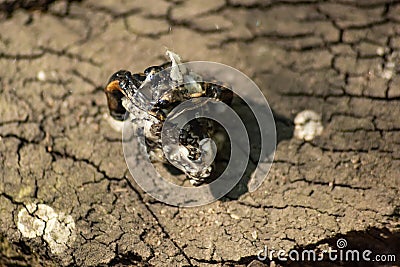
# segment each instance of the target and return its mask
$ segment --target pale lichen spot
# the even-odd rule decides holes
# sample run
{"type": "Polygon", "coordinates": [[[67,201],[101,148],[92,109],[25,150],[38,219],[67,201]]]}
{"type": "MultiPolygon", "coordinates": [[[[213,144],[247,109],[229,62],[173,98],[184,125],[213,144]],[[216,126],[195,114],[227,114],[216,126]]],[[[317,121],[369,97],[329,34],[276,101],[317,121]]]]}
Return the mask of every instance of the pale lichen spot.
{"type": "Polygon", "coordinates": [[[30,238],[43,237],[53,254],[59,254],[68,249],[75,239],[75,223],[72,216],[61,213],[57,213],[50,206],[43,204],[28,204],[18,212],[18,217],[17,226],[23,237],[30,238]]]}
{"type": "Polygon", "coordinates": [[[397,52],[393,52],[387,56],[384,66],[378,66],[378,75],[383,78],[389,80],[391,80],[396,73],[396,68],[397,68],[400,57],[400,54],[397,52]]]}
{"type": "Polygon", "coordinates": [[[299,139],[310,141],[316,136],[320,135],[322,133],[323,129],[323,128],[321,120],[321,116],[315,112],[311,110],[304,110],[296,115],[294,122],[295,123],[294,136],[299,139]]]}

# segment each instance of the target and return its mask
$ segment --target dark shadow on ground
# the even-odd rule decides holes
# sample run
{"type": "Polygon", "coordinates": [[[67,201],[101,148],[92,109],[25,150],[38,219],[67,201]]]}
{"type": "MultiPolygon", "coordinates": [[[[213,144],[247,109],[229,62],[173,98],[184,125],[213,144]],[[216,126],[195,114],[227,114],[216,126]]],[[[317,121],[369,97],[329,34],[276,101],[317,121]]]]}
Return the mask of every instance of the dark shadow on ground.
{"type": "MultiPolygon", "coordinates": [[[[261,134],[259,125],[251,109],[242,101],[238,100],[233,107],[244,123],[250,140],[250,158],[244,175],[234,188],[225,196],[220,201],[228,201],[238,199],[242,195],[249,191],[249,184],[251,176],[255,170],[260,159],[261,143],[261,134]]],[[[292,138],[294,129],[294,125],[293,121],[277,113],[272,110],[276,131],[276,147],[282,140],[287,140],[292,138]]],[[[276,152],[271,150],[269,154],[276,152]]],[[[265,159],[261,159],[263,162],[265,159]]]]}
{"type": "MultiPolygon", "coordinates": [[[[230,192],[220,199],[222,201],[228,201],[237,199],[242,195],[249,191],[250,178],[254,172],[260,159],[261,147],[261,134],[260,130],[272,131],[276,132],[267,136],[274,136],[276,140],[276,146],[268,143],[267,147],[268,155],[272,155],[275,151],[275,148],[281,141],[291,139],[293,135],[294,125],[290,119],[272,111],[271,119],[275,124],[275,130],[272,124],[268,127],[271,129],[260,129],[259,125],[252,111],[243,101],[238,98],[236,98],[231,106],[238,116],[239,116],[245,127],[249,138],[250,150],[250,156],[243,176],[230,192]]],[[[219,178],[224,171],[231,157],[231,143],[228,135],[222,125],[214,121],[217,128],[217,133],[225,135],[224,139],[228,141],[223,143],[223,147],[218,149],[215,162],[214,171],[208,179],[209,184],[219,178]]],[[[182,172],[170,164],[163,164],[164,168],[172,175],[180,175],[182,172]]],[[[221,192],[216,190],[220,189],[211,186],[210,189],[216,198],[221,197],[221,192]]],[[[261,162],[268,162],[267,159],[261,159],[261,162]]],[[[267,142],[275,142],[274,140],[267,140],[267,142]]]]}
{"type": "MultiPolygon", "coordinates": [[[[56,2],[64,2],[68,5],[69,5],[73,2],[82,2],[82,0],[11,0],[7,1],[1,1],[0,6],[0,13],[4,14],[7,18],[11,17],[13,13],[17,10],[22,9],[30,11],[34,11],[38,10],[44,12],[48,11],[49,7],[56,2]]],[[[68,6],[67,9],[68,11],[68,6]]]]}

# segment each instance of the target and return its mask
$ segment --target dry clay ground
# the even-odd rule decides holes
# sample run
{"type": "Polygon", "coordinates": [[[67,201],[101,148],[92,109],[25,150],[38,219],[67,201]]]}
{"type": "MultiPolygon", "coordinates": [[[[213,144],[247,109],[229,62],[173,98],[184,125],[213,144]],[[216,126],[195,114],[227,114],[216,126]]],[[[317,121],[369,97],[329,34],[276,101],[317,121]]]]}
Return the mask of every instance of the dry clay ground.
{"type": "MultiPolygon", "coordinates": [[[[257,252],[265,246],[276,249],[336,247],[336,239],[344,236],[350,249],[370,249],[375,252],[399,254],[400,236],[400,1],[380,0],[349,0],[316,2],[311,0],[190,0],[102,1],[86,0],[81,2],[53,1],[1,1],[0,46],[0,203],[1,265],[98,265],[211,266],[260,266],[272,264],[268,259],[262,263],[256,260],[257,252]],[[277,121],[279,139],[275,160],[268,178],[256,192],[239,194],[198,208],[175,208],[156,201],[126,179],[129,175],[122,153],[121,134],[112,129],[106,119],[107,109],[103,88],[108,78],[114,71],[123,68],[135,71],[163,62],[166,48],[173,50],[186,60],[206,60],[219,62],[235,67],[254,79],[263,91],[275,113],[280,115],[277,121]],[[309,108],[322,115],[324,129],[321,135],[308,143],[291,137],[292,122],[296,113],[309,108]]],[[[274,259],[279,265],[296,265],[274,259]]]]}

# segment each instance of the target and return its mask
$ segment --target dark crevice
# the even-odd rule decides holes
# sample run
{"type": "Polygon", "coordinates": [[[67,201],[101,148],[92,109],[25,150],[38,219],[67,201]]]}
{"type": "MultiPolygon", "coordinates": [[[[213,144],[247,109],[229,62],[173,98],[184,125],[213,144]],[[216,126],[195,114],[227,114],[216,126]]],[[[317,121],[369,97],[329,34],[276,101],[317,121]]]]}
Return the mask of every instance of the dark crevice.
{"type": "Polygon", "coordinates": [[[2,1],[0,4],[0,13],[4,13],[8,18],[10,18],[14,12],[20,9],[25,10],[31,11],[38,10],[43,12],[47,12],[49,9],[51,5],[58,1],[59,2],[66,2],[69,4],[73,2],[82,2],[82,0],[5,0],[7,1],[2,1]]]}
{"type": "Polygon", "coordinates": [[[167,231],[161,223],[156,215],[152,210],[147,202],[145,201],[140,193],[133,185],[128,178],[126,180],[129,186],[136,194],[139,198],[140,200],[145,206],[147,210],[156,221],[158,226],[161,228],[162,232],[165,236],[165,237],[169,239],[180,252],[186,260],[190,267],[191,266],[192,266],[190,258],[184,251],[183,248],[178,245],[177,242],[172,239],[167,231]]]}

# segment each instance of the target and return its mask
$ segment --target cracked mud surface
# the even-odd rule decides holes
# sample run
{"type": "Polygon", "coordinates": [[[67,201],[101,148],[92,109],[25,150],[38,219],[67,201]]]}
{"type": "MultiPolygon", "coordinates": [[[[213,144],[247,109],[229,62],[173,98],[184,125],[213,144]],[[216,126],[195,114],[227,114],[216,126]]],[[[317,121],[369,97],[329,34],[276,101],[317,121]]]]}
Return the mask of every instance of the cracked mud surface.
{"type": "Polygon", "coordinates": [[[81,1],[0,1],[0,207],[1,265],[14,264],[24,266],[28,263],[38,266],[78,265],[91,266],[101,265],[208,266],[261,266],[270,264],[255,261],[257,252],[265,246],[276,249],[315,248],[324,244],[334,245],[338,236],[347,238],[349,247],[372,247],[379,251],[399,254],[400,222],[400,1],[392,0],[288,1],[251,0],[185,1],[165,0],[129,1],[85,0],[81,1]],[[277,121],[279,141],[273,166],[267,179],[257,191],[226,198],[209,205],[190,209],[171,207],[155,201],[126,179],[129,175],[122,153],[121,135],[110,127],[104,115],[108,112],[103,89],[109,76],[118,69],[129,69],[135,72],[163,62],[166,47],[176,52],[186,60],[204,60],[220,62],[237,68],[253,79],[263,91],[272,109],[283,118],[277,121]],[[289,126],[299,112],[310,109],[322,115],[323,133],[308,143],[292,137],[289,126]],[[36,230],[24,235],[18,225],[23,210],[26,226],[36,230]],[[45,230],[53,219],[58,231],[45,230]],[[46,207],[42,213],[38,207],[46,207]]]}

